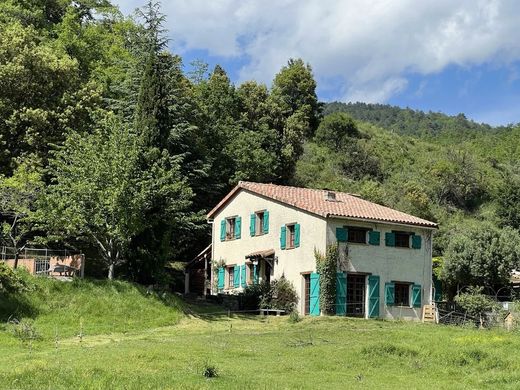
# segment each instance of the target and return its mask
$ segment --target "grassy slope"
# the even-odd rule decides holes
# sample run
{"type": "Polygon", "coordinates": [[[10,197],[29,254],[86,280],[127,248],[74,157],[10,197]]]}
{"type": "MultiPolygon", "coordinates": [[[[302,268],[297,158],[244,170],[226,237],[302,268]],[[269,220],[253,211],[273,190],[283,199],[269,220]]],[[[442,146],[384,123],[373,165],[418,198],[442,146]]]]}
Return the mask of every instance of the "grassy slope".
{"type": "MultiPolygon", "coordinates": [[[[160,297],[155,294],[148,294],[144,288],[126,282],[116,281],[110,282],[104,281],[75,280],[71,282],[60,282],[43,278],[28,278],[31,285],[31,291],[7,299],[0,297],[0,330],[2,330],[2,322],[6,322],[9,318],[33,320],[36,329],[40,336],[47,340],[56,338],[56,332],[60,338],[70,337],[81,332],[87,335],[127,331],[174,324],[182,317],[181,301],[170,294],[160,297]]],[[[0,343],[6,336],[0,332],[0,343]]],[[[11,328],[4,324],[3,329],[7,331],[11,328]]]]}
{"type": "Polygon", "coordinates": [[[53,339],[35,343],[32,352],[22,344],[3,345],[0,357],[0,388],[140,388],[350,388],[354,387],[379,388],[516,388],[520,380],[520,362],[512,352],[520,347],[519,334],[500,331],[484,331],[423,324],[337,318],[307,318],[298,324],[290,324],[285,317],[262,319],[253,317],[231,318],[192,318],[183,319],[178,325],[111,335],[86,336],[81,345],[77,337],[59,341],[57,350],[53,339]],[[201,371],[206,361],[219,367],[220,377],[210,380],[202,378],[201,371]]]}

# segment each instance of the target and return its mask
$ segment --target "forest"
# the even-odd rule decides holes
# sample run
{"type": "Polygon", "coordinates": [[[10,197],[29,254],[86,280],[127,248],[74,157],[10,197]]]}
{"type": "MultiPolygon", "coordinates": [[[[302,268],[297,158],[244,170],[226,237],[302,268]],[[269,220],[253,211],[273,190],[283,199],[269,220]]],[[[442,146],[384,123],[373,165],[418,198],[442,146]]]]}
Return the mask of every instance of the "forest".
{"type": "Polygon", "coordinates": [[[456,116],[362,103],[319,103],[312,67],[303,60],[288,58],[269,86],[252,80],[235,85],[220,65],[211,69],[201,60],[187,65],[175,51],[175,44],[168,41],[159,2],[148,1],[134,16],[125,17],[107,0],[5,0],[0,5],[0,244],[22,250],[25,246],[79,249],[88,255],[91,276],[119,277],[143,283],[161,282],[166,278],[165,265],[173,261],[188,261],[210,242],[210,228],[204,216],[240,179],[346,191],[441,224],[434,241],[434,255],[440,257],[438,272],[447,282],[497,286],[507,282],[511,270],[520,265],[520,208],[519,125],[495,127],[470,121],[462,114],[456,116]]]}

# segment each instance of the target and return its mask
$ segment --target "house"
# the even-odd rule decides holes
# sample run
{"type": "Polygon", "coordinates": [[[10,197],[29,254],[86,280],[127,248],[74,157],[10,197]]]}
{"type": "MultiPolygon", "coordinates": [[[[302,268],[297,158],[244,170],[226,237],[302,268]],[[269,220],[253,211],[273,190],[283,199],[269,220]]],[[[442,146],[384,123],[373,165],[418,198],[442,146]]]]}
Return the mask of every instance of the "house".
{"type": "Polygon", "coordinates": [[[299,296],[298,311],[302,314],[319,315],[319,276],[316,272],[315,250],[325,253],[328,244],[338,241],[340,256],[337,278],[337,314],[360,317],[421,319],[421,307],[432,302],[432,236],[437,224],[362,199],[355,195],[338,192],[250,182],[241,182],[206,216],[212,225],[212,281],[212,293],[236,294],[250,284],[273,280],[285,276],[294,286],[299,296]]]}

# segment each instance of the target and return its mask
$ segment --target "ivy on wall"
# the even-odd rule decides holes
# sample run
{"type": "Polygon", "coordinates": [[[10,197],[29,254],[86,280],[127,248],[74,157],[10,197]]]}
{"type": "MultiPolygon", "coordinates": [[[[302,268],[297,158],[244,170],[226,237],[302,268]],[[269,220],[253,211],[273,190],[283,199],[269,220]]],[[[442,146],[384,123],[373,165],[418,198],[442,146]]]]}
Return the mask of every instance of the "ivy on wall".
{"type": "Polygon", "coordinates": [[[320,275],[320,304],[321,312],[326,315],[331,315],[335,314],[336,292],[336,278],[337,266],[339,258],[338,244],[336,243],[328,245],[325,255],[316,250],[315,249],[315,254],[317,269],[317,271],[320,275]]]}

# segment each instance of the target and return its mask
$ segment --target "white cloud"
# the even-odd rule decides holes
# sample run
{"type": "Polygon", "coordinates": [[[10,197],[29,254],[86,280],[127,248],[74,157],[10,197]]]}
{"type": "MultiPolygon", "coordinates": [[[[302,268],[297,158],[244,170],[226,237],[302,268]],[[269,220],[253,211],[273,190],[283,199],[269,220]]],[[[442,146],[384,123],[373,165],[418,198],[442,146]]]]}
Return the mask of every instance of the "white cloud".
{"type": "MultiPolygon", "coordinates": [[[[490,62],[505,64],[520,58],[520,41],[517,30],[520,23],[520,3],[514,0],[463,0],[455,2],[450,0],[306,0],[211,0],[163,0],[163,10],[168,16],[168,27],[176,50],[205,49],[215,56],[248,58],[248,62],[240,71],[240,80],[255,79],[268,83],[289,57],[301,57],[313,66],[317,79],[338,79],[342,84],[336,89],[344,91],[344,100],[360,99],[383,102],[406,87],[405,73],[410,72],[425,74],[437,73],[450,64],[465,66],[490,62]]],[[[136,0],[118,0],[126,12],[139,4],[136,0]]]]}

